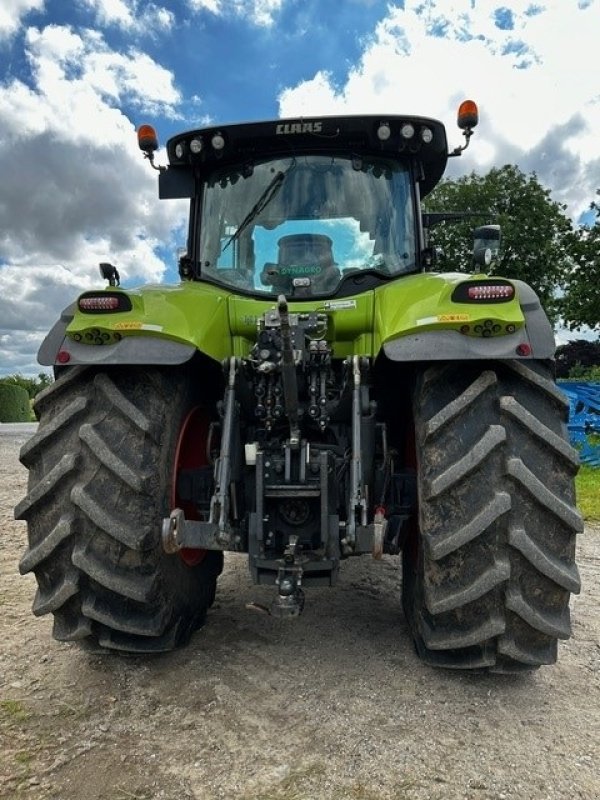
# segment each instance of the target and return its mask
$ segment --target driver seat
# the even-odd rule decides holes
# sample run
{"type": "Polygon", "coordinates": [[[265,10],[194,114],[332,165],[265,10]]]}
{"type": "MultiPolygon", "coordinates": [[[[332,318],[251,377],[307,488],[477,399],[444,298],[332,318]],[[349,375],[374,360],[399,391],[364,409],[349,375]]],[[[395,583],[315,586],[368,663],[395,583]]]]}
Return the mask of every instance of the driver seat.
{"type": "Polygon", "coordinates": [[[278,240],[278,263],[266,263],[260,278],[264,284],[273,286],[276,291],[288,291],[292,288],[294,278],[310,278],[312,291],[316,293],[334,290],[340,279],[340,273],[334,260],[332,249],[333,242],[330,237],[320,234],[310,234],[305,233],[287,235],[278,240]]]}

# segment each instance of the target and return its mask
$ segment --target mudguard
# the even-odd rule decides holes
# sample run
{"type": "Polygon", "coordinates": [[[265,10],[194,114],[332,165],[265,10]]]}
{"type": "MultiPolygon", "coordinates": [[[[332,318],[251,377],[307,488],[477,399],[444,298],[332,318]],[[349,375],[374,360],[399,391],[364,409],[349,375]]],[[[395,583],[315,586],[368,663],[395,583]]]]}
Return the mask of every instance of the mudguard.
{"type": "MultiPolygon", "coordinates": [[[[124,291],[109,289],[112,295],[127,298],[126,310],[108,313],[82,311],[79,301],[66,308],[42,344],[38,353],[38,362],[43,365],[116,364],[180,364],[190,359],[197,350],[219,361],[229,356],[231,347],[226,299],[228,294],[208,284],[189,283],[179,286],[156,285],[124,291]]],[[[84,297],[103,296],[104,290],[85,293],[84,297]]]]}
{"type": "MultiPolygon", "coordinates": [[[[352,297],[290,301],[291,313],[325,312],[328,319],[326,337],[333,345],[335,358],[357,356],[376,357],[381,351],[392,361],[424,361],[481,359],[552,358],[555,348],[552,329],[535,292],[525,282],[500,280],[515,286],[515,296],[505,301],[469,303],[457,296],[461,287],[492,280],[480,275],[419,273],[410,275],[352,297]]],[[[274,305],[275,298],[240,296],[214,285],[198,282],[185,282],[178,286],[159,285],[124,291],[113,289],[87,293],[65,310],[44,341],[37,358],[45,367],[57,364],[182,364],[198,351],[219,362],[232,356],[246,357],[255,342],[257,319],[274,305]],[[82,309],[81,298],[111,296],[123,299],[122,309],[101,312],[82,309]]]]}
{"type": "Polygon", "coordinates": [[[420,297],[406,309],[391,295],[380,300],[377,317],[383,352],[392,361],[422,361],[488,359],[548,359],[554,356],[555,342],[552,328],[537,295],[531,287],[519,280],[510,280],[516,291],[514,299],[505,303],[472,305],[454,302],[451,298],[458,285],[471,281],[475,283],[482,277],[454,274],[421,276],[420,297]],[[498,335],[473,335],[474,330],[483,329],[487,320],[500,330],[498,335]]]}

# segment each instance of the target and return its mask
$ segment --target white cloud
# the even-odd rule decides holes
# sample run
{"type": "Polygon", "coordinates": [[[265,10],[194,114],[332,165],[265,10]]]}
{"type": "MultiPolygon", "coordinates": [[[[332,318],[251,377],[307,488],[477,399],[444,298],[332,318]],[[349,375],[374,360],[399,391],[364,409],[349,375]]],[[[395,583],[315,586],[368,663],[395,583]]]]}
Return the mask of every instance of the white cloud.
{"type": "Polygon", "coordinates": [[[274,23],[276,14],[281,8],[285,0],[187,0],[189,7],[194,11],[208,11],[216,15],[223,15],[232,14],[246,18],[256,26],[269,27],[274,23]]]}
{"type": "Polygon", "coordinates": [[[99,33],[89,30],[77,33],[65,26],[50,25],[42,30],[29,29],[26,36],[27,52],[38,90],[47,100],[51,109],[58,102],[62,108],[66,99],[69,106],[68,119],[80,109],[90,122],[89,113],[105,115],[107,101],[114,103],[128,101],[145,113],[158,113],[173,116],[181,97],[173,82],[172,73],[160,66],[145,54],[133,49],[126,53],[116,52],[108,47],[99,33]]]}
{"type": "Polygon", "coordinates": [[[189,7],[194,11],[206,10],[216,15],[221,14],[222,4],[222,0],[188,0],[189,7]]]}
{"type": "Polygon", "coordinates": [[[175,14],[167,8],[150,3],[141,3],[137,0],[79,0],[86,6],[95,12],[98,23],[104,26],[117,26],[129,32],[134,32],[152,34],[172,28],[175,23],[175,14]]]}
{"type": "Polygon", "coordinates": [[[281,116],[312,115],[343,113],[413,113],[440,118],[448,123],[450,142],[459,144],[458,131],[453,126],[458,102],[468,96],[479,102],[482,123],[467,155],[451,169],[484,169],[514,161],[527,171],[534,170],[576,216],[588,205],[600,183],[600,162],[597,157],[597,132],[600,128],[600,94],[596,53],[600,0],[592,0],[583,8],[558,0],[547,0],[536,12],[518,0],[505,0],[501,4],[490,0],[453,0],[443,2],[405,0],[404,8],[392,5],[364,46],[360,62],[349,72],[346,82],[338,88],[328,73],[318,72],[313,78],[281,92],[279,99],[281,116]]]}
{"type": "Polygon", "coordinates": [[[49,26],[42,30],[30,29],[26,33],[27,52],[35,88],[15,79],[4,84],[0,93],[0,160],[7,142],[25,141],[34,136],[45,134],[52,139],[102,148],[117,145],[134,153],[135,147],[131,121],[116,107],[119,102],[126,101],[139,110],[140,114],[177,116],[176,108],[181,98],[173,82],[172,74],[154,62],[146,55],[135,50],[125,54],[111,51],[98,34],[89,30],[79,35],[65,26],[49,26]]]}
{"type": "MultiPolygon", "coordinates": [[[[251,6],[250,17],[255,24],[267,27],[273,24],[275,16],[283,4],[283,0],[254,0],[251,6]]],[[[246,5],[243,0],[239,0],[235,3],[237,8],[242,15],[246,13],[244,10],[246,5]]]]}
{"type": "Polygon", "coordinates": [[[0,41],[11,36],[20,28],[22,19],[32,10],[41,11],[44,6],[44,0],[2,0],[2,4],[0,7],[0,41]]]}
{"type": "Polygon", "coordinates": [[[95,11],[100,22],[104,24],[114,24],[125,28],[132,27],[134,23],[134,16],[131,4],[122,0],[81,0],[85,5],[95,11]]]}
{"type": "Polygon", "coordinates": [[[102,285],[98,271],[99,261],[115,262],[128,284],[160,280],[166,267],[157,254],[158,246],[173,244],[174,232],[185,217],[185,203],[157,201],[156,173],[149,169],[137,146],[134,124],[119,107],[124,101],[144,114],[158,112],[176,117],[180,96],[171,74],[139,51],[115,52],[109,48],[100,34],[92,31],[75,32],[66,26],[48,26],[42,30],[28,29],[25,39],[31,74],[31,85],[16,79],[5,82],[0,93],[0,252],[0,319],[5,330],[0,348],[0,362],[4,371],[20,352],[30,371],[35,361],[33,349],[39,337],[34,332],[48,330],[63,308],[86,287],[102,285]]]}

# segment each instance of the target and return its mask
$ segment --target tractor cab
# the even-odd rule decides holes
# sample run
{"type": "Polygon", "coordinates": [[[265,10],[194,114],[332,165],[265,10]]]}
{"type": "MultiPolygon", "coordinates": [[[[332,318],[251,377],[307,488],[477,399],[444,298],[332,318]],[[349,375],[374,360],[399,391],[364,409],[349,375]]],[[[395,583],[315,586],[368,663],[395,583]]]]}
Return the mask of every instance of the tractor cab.
{"type": "MultiPolygon", "coordinates": [[[[448,156],[458,154],[463,147],[449,154],[444,126],[435,120],[418,117],[344,116],[241,124],[204,129],[178,135],[167,142],[168,168],[161,167],[159,190],[161,198],[190,197],[190,220],[186,253],[180,261],[181,277],[218,284],[243,295],[274,297],[283,292],[290,299],[349,295],[357,292],[357,277],[365,289],[404,275],[421,271],[426,265],[420,202],[442,177],[448,156]]],[[[140,146],[151,160],[158,141],[144,126],[140,131],[140,146]]],[[[468,140],[476,120],[471,108],[469,118],[458,116],[468,140]]]]}

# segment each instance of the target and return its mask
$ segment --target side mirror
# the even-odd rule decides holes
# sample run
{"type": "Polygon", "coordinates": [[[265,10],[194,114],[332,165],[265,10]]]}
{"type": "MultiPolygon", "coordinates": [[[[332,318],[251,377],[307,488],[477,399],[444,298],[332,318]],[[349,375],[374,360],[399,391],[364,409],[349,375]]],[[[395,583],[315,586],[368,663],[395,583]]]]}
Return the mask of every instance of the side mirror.
{"type": "Polygon", "coordinates": [[[110,287],[120,286],[120,276],[118,271],[115,266],[107,262],[100,262],[99,267],[102,278],[108,281],[110,287]]]}
{"type": "Polygon", "coordinates": [[[441,246],[437,245],[435,246],[429,246],[424,248],[422,252],[422,262],[425,269],[430,270],[434,270],[438,263],[443,262],[446,257],[445,252],[441,246]]]}
{"type": "Polygon", "coordinates": [[[180,277],[185,280],[189,280],[193,274],[193,263],[191,259],[188,255],[187,248],[183,247],[177,248],[177,255],[178,269],[180,277]]]}
{"type": "Polygon", "coordinates": [[[501,229],[499,225],[486,225],[474,229],[473,263],[479,266],[488,267],[499,258],[501,239],[501,229]]]}

